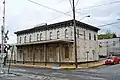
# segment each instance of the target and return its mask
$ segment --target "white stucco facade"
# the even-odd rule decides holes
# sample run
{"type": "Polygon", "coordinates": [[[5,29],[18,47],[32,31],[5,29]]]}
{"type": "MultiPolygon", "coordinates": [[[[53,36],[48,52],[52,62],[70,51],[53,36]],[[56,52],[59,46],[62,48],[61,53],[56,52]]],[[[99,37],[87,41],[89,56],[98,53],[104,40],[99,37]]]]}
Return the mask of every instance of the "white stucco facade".
{"type": "MultiPolygon", "coordinates": [[[[73,62],[75,61],[74,46],[74,27],[70,25],[71,26],[66,26],[60,27],[56,26],[56,28],[54,28],[43,30],[39,30],[27,33],[21,34],[17,34],[17,44],[20,45],[34,43],[38,42],[38,43],[40,42],[53,41],[60,40],[71,41],[73,42],[72,46],[70,43],[71,46],[68,46],[69,50],[69,58],[64,59],[64,57],[63,57],[61,61],[66,62],[73,62]],[[30,36],[31,34],[31,38],[30,40],[30,36]],[[26,40],[25,38],[26,36],[26,40]]],[[[98,29],[97,31],[87,28],[82,27],[80,26],[76,26],[76,31],[77,47],[77,58],[78,62],[92,61],[97,60],[99,59],[98,55],[99,51],[99,47],[97,39],[97,33],[98,29]]],[[[63,55],[61,56],[65,56],[64,50],[65,52],[65,49],[62,50],[64,51],[60,51],[64,53],[63,55]]],[[[18,58],[18,60],[23,60],[19,58],[18,58]]],[[[52,49],[55,50],[57,49],[52,49]]]]}

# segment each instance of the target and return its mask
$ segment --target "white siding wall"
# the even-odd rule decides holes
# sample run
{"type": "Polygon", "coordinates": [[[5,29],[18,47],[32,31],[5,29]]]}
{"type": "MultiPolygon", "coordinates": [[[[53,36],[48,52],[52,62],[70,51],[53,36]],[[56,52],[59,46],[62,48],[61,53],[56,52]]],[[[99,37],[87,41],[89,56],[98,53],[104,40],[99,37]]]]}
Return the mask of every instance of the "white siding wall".
{"type": "MultiPolygon", "coordinates": [[[[82,34],[78,36],[80,37],[78,38],[77,39],[77,45],[78,61],[81,62],[85,61],[87,60],[87,56],[86,51],[89,51],[88,56],[88,60],[91,61],[93,60],[93,57],[94,57],[94,61],[95,60],[98,60],[98,49],[99,49],[97,41],[97,32],[91,30],[87,30],[83,28],[77,27],[76,30],[79,29],[79,34],[82,34]],[[91,37],[92,37],[90,41],[89,38],[89,33],[91,33],[91,37]],[[95,52],[94,56],[93,56],[92,50],[95,50],[95,52]],[[96,36],[96,42],[94,39],[94,33],[96,36]],[[84,30],[85,32],[85,40],[84,37],[84,30]]],[[[27,36],[27,42],[29,42],[29,37],[31,34],[32,38],[31,42],[36,41],[37,41],[37,34],[39,34],[39,39],[40,37],[40,33],[42,33],[42,40],[50,40],[50,32],[52,32],[52,36],[51,39],[57,39],[57,33],[58,29],[60,33],[59,32],[60,36],[59,34],[60,39],[66,39],[65,36],[65,31],[67,28],[68,32],[68,36],[67,40],[68,39],[74,40],[74,29],[71,25],[70,27],[64,27],[50,30],[37,32],[36,33],[32,33],[23,35],[19,35],[18,38],[18,44],[20,41],[20,36],[22,40],[21,39],[21,44],[24,43],[24,36],[27,36]]],[[[72,56],[71,60],[74,61],[74,51],[73,49],[72,56]]]]}
{"type": "Polygon", "coordinates": [[[116,54],[120,54],[120,39],[119,41],[120,38],[114,38],[110,39],[106,39],[98,40],[99,42],[100,47],[101,45],[100,50],[100,55],[107,55],[107,52],[109,55],[110,52],[114,52],[116,54]],[[113,46],[113,42],[115,42],[115,46],[113,46]],[[108,48],[107,46],[108,44],[108,48]],[[107,42],[108,42],[108,43],[107,44],[107,42]]]}
{"type": "Polygon", "coordinates": [[[20,43],[20,36],[21,38],[21,44],[24,43],[24,38],[26,35],[26,43],[30,42],[29,41],[30,34],[31,36],[31,42],[37,41],[37,35],[38,33],[39,35],[39,39],[38,40],[40,40],[40,33],[42,33],[42,35],[41,42],[43,40],[50,40],[50,32],[52,32],[52,36],[51,39],[53,40],[57,39],[57,32],[59,29],[59,35],[60,33],[59,38],[61,39],[65,39],[65,30],[67,29],[68,34],[68,38],[66,39],[73,39],[73,34],[71,37],[71,30],[73,33],[73,28],[71,27],[67,27],[63,28],[55,29],[44,31],[43,31],[32,33],[21,35],[18,36],[17,44],[18,43],[20,43]],[[46,36],[46,34],[47,34],[47,35],[46,36]],[[48,39],[46,39],[46,38],[47,38],[48,39]]]}
{"type": "Polygon", "coordinates": [[[78,60],[80,62],[87,61],[87,52],[86,54],[87,50],[89,52],[88,55],[88,61],[98,60],[99,59],[98,56],[99,48],[97,40],[97,32],[91,31],[92,30],[88,30],[81,28],[76,28],[79,29],[80,32],[78,33],[83,34],[78,37],[80,38],[77,38],[77,46],[78,60]],[[91,35],[91,40],[89,40],[89,32],[91,35]],[[94,33],[96,36],[96,42],[94,39],[94,33]],[[85,32],[85,40],[84,37],[84,30],[85,32]],[[95,52],[93,55],[93,50],[95,50],[95,52]]]}

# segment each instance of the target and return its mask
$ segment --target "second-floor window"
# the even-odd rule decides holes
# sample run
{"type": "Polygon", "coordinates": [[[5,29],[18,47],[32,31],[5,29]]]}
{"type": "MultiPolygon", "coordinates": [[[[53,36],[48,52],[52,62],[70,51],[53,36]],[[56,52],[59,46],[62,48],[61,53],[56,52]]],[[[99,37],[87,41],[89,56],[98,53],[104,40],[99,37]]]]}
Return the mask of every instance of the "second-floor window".
{"type": "Polygon", "coordinates": [[[39,41],[39,34],[37,34],[37,41],[39,41]]]}
{"type": "Polygon", "coordinates": [[[65,29],[65,38],[68,38],[68,31],[69,30],[65,29]]]}
{"type": "Polygon", "coordinates": [[[24,43],[26,43],[26,35],[24,38],[24,43]]]}
{"type": "Polygon", "coordinates": [[[21,36],[20,38],[20,42],[18,43],[21,43],[21,36]]]}
{"type": "Polygon", "coordinates": [[[40,33],[40,40],[42,40],[42,33],[40,33]]]}
{"type": "Polygon", "coordinates": [[[84,38],[85,40],[85,35],[86,37],[85,32],[85,30],[83,34],[84,34],[84,38]]]}
{"type": "Polygon", "coordinates": [[[96,42],[96,35],[94,33],[94,39],[96,42]]]}
{"type": "Polygon", "coordinates": [[[91,33],[89,33],[89,40],[91,40],[91,33]]]}
{"type": "Polygon", "coordinates": [[[60,32],[58,30],[57,33],[57,39],[59,39],[60,32]]]}
{"type": "Polygon", "coordinates": [[[71,31],[71,36],[73,36],[73,31],[71,31]]]}
{"type": "Polygon", "coordinates": [[[77,29],[77,38],[79,38],[79,29],[77,29]]]}
{"type": "Polygon", "coordinates": [[[31,41],[32,36],[30,34],[29,41],[30,43],[31,41]]]}
{"type": "Polygon", "coordinates": [[[113,46],[117,45],[116,44],[114,40],[113,42],[113,46]]]}
{"type": "Polygon", "coordinates": [[[110,47],[108,45],[108,40],[106,43],[106,47],[110,47]]]}
{"type": "Polygon", "coordinates": [[[52,32],[51,31],[49,36],[51,41],[52,37],[52,32]]]}

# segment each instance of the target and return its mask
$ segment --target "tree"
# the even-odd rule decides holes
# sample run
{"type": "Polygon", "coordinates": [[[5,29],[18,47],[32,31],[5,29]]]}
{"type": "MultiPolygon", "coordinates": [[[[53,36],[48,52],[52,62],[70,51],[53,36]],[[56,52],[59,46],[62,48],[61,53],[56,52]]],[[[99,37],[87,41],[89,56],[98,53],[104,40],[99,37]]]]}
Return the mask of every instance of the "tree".
{"type": "Polygon", "coordinates": [[[114,32],[113,34],[113,38],[116,38],[117,36],[114,32]]]}
{"type": "Polygon", "coordinates": [[[118,36],[116,34],[109,31],[108,31],[104,34],[100,34],[98,35],[98,39],[107,39],[116,38],[118,36]]]}

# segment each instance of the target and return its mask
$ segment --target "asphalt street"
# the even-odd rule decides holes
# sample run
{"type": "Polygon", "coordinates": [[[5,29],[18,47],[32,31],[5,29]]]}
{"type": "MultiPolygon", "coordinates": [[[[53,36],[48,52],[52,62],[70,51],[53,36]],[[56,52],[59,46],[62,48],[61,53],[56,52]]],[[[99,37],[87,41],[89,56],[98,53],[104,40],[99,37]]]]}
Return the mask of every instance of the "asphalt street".
{"type": "Polygon", "coordinates": [[[10,71],[12,74],[9,76],[1,76],[5,79],[20,80],[120,80],[120,64],[116,64],[118,65],[113,65],[103,66],[96,68],[87,69],[71,70],[58,70],[44,69],[34,68],[18,67],[12,67],[10,71]]]}

